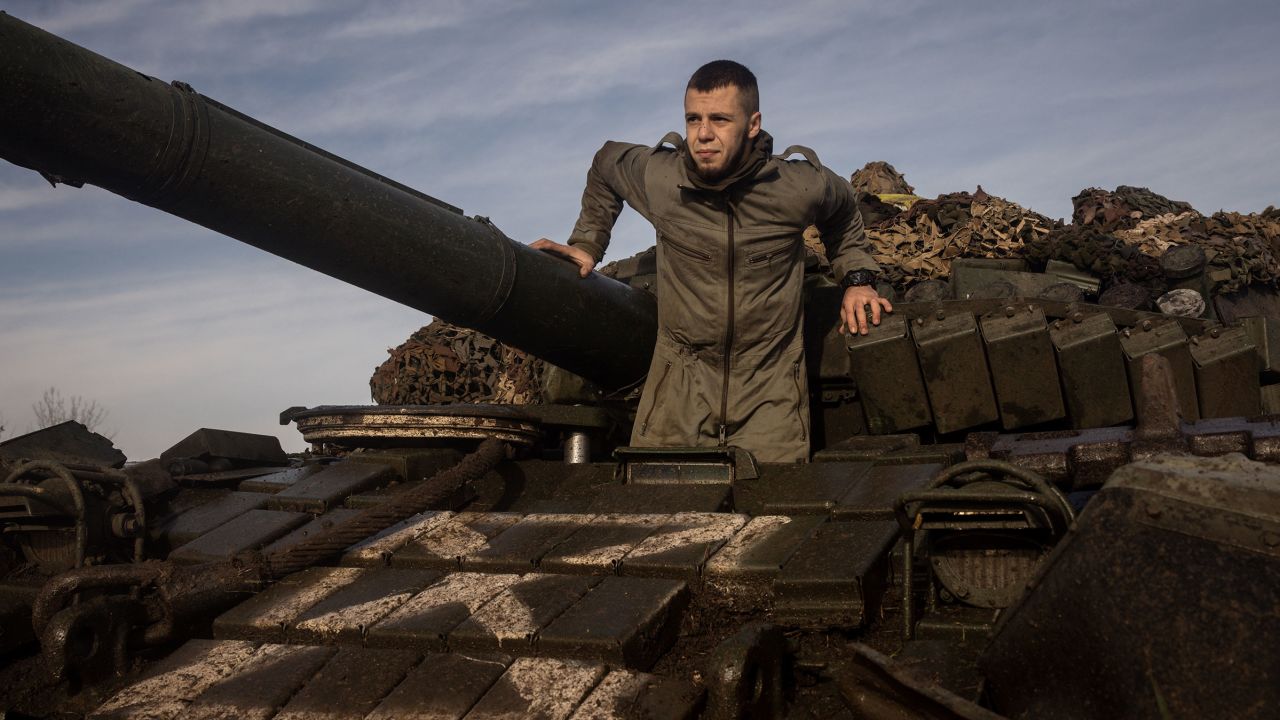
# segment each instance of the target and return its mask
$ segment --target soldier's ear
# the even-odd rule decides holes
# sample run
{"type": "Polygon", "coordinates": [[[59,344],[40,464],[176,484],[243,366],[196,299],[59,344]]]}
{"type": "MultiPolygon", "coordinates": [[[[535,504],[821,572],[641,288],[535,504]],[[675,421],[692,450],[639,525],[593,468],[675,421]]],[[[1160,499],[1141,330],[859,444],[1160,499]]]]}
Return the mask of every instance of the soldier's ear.
{"type": "Polygon", "coordinates": [[[761,129],[761,113],[756,110],[749,119],[748,128],[748,137],[753,139],[758,135],[761,129]]]}

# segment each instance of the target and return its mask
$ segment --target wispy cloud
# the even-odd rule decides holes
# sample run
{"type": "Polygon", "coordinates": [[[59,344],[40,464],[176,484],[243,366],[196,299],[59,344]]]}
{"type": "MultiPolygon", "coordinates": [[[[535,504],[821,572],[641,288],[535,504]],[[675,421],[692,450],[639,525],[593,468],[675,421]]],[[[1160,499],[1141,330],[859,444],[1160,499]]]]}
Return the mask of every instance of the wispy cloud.
{"type": "Polygon", "coordinates": [[[77,2],[15,3],[19,16],[55,34],[71,33],[112,25],[128,19],[137,17],[150,8],[160,4],[160,0],[103,0],[96,2],[77,2]]]}

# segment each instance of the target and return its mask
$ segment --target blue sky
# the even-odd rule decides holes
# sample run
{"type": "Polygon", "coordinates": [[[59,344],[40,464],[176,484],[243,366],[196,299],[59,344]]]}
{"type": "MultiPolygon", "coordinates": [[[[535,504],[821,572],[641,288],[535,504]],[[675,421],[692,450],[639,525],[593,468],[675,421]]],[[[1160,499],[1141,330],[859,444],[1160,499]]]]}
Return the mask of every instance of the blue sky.
{"type": "MultiPolygon", "coordinates": [[[[1273,2],[734,2],[396,2],[100,0],[96,2],[9,2],[3,10],[152,76],[181,81],[240,111],[494,222],[519,241],[566,237],[575,219],[584,173],[594,152],[607,138],[652,143],[681,124],[681,92],[691,70],[711,59],[728,56],[750,66],[760,78],[764,125],[782,145],[809,144],[828,167],[845,176],[872,159],[892,162],[924,196],[982,187],[1052,217],[1070,217],[1070,198],[1087,186],[1143,185],[1202,210],[1258,211],[1280,201],[1280,6],[1273,2]]],[[[47,386],[96,400],[111,412],[104,426],[131,460],[152,457],[201,426],[280,434],[287,449],[303,447],[297,432],[274,423],[287,406],[368,402],[368,377],[386,352],[428,321],[427,316],[96,188],[52,188],[34,173],[0,162],[0,415],[10,434],[34,423],[30,408],[47,386]]],[[[630,212],[619,223],[610,257],[623,257],[652,244],[652,232],[630,212]]]]}

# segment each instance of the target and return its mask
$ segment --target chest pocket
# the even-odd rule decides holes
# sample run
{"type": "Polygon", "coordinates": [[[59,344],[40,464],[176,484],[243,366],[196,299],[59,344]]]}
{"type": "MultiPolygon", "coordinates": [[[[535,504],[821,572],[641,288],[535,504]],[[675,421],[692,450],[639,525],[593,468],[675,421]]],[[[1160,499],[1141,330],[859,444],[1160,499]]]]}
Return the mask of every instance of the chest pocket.
{"type": "Polygon", "coordinates": [[[660,234],[659,239],[669,250],[690,261],[702,264],[709,264],[712,258],[710,254],[704,251],[682,242],[673,239],[665,234],[660,234]]]}
{"type": "Polygon", "coordinates": [[[781,262],[788,262],[795,250],[798,240],[794,238],[788,238],[783,240],[774,242],[748,253],[746,260],[747,267],[751,269],[765,267],[781,262]]]}

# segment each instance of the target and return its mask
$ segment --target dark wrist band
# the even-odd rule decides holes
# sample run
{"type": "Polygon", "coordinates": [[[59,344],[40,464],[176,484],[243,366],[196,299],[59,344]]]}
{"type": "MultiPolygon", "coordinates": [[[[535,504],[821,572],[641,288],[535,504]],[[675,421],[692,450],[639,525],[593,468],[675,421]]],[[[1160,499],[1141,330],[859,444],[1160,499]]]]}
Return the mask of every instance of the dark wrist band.
{"type": "Polygon", "coordinates": [[[860,269],[847,272],[840,284],[841,289],[847,289],[853,287],[868,286],[873,285],[876,279],[876,274],[870,270],[860,269]]]}

